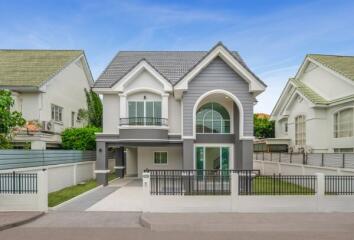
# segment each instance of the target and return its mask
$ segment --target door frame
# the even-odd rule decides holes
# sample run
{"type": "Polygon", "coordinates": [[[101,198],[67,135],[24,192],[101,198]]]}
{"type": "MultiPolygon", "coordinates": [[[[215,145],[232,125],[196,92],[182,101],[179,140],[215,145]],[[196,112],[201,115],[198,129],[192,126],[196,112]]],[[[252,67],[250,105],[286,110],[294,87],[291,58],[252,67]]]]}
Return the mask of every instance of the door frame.
{"type": "MultiPolygon", "coordinates": [[[[205,147],[216,147],[220,148],[220,152],[222,147],[228,147],[229,149],[229,170],[234,169],[234,160],[233,162],[234,156],[234,144],[230,144],[208,143],[195,143],[193,147],[193,169],[196,170],[196,147],[204,147],[204,155],[205,153],[205,147]]],[[[205,161],[203,161],[203,167],[205,170],[205,161]]]]}

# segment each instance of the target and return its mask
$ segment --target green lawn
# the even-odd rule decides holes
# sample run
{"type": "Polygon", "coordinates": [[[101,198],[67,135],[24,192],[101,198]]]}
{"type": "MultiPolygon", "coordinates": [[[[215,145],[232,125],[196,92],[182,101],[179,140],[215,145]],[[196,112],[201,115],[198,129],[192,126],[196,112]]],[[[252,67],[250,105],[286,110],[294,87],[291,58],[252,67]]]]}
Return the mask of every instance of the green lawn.
{"type": "MultiPolygon", "coordinates": [[[[82,184],[80,184],[73,186],[68,187],[55,192],[49,193],[48,196],[48,205],[49,207],[53,207],[72,198],[92,189],[98,186],[94,179],[91,179],[82,184]]],[[[110,173],[108,177],[109,182],[110,181],[116,178],[115,173],[110,173]]]]}
{"type": "Polygon", "coordinates": [[[252,182],[252,191],[254,195],[308,195],[315,194],[315,193],[314,189],[313,189],[296,184],[292,183],[282,180],[277,179],[275,180],[270,177],[264,176],[260,176],[255,178],[254,178],[252,182]]]}

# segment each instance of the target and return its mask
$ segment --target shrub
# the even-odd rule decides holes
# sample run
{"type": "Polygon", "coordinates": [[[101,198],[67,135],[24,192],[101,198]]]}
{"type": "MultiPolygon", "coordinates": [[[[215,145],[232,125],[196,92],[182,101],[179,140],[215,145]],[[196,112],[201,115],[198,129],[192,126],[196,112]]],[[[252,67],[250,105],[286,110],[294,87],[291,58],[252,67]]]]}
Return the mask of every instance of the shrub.
{"type": "Polygon", "coordinates": [[[62,145],[64,149],[83,150],[95,150],[96,148],[96,139],[95,134],[96,132],[100,132],[101,130],[100,128],[92,127],[86,127],[82,128],[69,128],[63,131],[62,136],[62,145]]]}

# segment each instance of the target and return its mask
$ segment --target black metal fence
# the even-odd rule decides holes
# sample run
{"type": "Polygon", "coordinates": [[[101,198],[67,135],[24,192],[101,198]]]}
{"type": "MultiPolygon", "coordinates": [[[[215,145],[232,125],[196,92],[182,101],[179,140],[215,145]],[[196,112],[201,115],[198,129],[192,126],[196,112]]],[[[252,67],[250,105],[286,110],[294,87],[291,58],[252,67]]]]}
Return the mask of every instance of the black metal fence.
{"type": "Polygon", "coordinates": [[[252,177],[260,174],[259,170],[145,170],[146,172],[150,172],[150,193],[153,195],[230,195],[231,191],[231,173],[236,172],[244,178],[243,183],[247,187],[249,185],[252,177]]]}
{"type": "Polygon", "coordinates": [[[251,184],[245,184],[245,178],[239,175],[239,194],[242,195],[312,195],[316,193],[317,186],[316,185],[317,180],[316,176],[308,175],[257,175],[251,179],[251,184]]]}
{"type": "Polygon", "coordinates": [[[37,186],[38,183],[37,178],[37,174],[35,173],[17,173],[13,172],[11,173],[0,173],[0,194],[28,194],[37,193],[37,186]]]}
{"type": "Polygon", "coordinates": [[[289,163],[309,165],[325,167],[346,168],[354,168],[354,153],[295,153],[273,152],[253,152],[253,159],[256,160],[278,162],[289,163]]]}
{"type": "Polygon", "coordinates": [[[327,175],[329,176],[325,176],[325,194],[332,195],[350,195],[354,194],[354,176],[343,176],[327,175]]]}

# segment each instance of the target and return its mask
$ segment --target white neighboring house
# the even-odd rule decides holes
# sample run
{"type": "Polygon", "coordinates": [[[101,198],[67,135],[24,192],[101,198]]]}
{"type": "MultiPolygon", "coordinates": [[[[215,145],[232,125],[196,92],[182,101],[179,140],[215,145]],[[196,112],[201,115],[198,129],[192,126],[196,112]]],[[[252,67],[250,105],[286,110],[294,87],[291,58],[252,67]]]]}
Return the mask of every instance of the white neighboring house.
{"type": "Polygon", "coordinates": [[[86,108],[86,100],[84,89],[90,90],[93,80],[84,51],[80,50],[0,50],[0,88],[11,90],[15,103],[12,110],[16,110],[22,113],[23,117],[28,121],[38,123],[39,129],[34,131],[24,130],[18,132],[13,139],[16,144],[20,147],[25,143],[31,142],[31,149],[57,148],[61,141],[60,134],[65,128],[82,126],[83,122],[78,117],[78,110],[86,108]]]}
{"type": "Polygon", "coordinates": [[[338,56],[330,55],[308,54],[294,78],[289,79],[278,101],[271,114],[271,119],[275,121],[275,142],[289,143],[289,150],[296,152],[302,151],[309,152],[354,152],[354,56],[338,56]]]}

